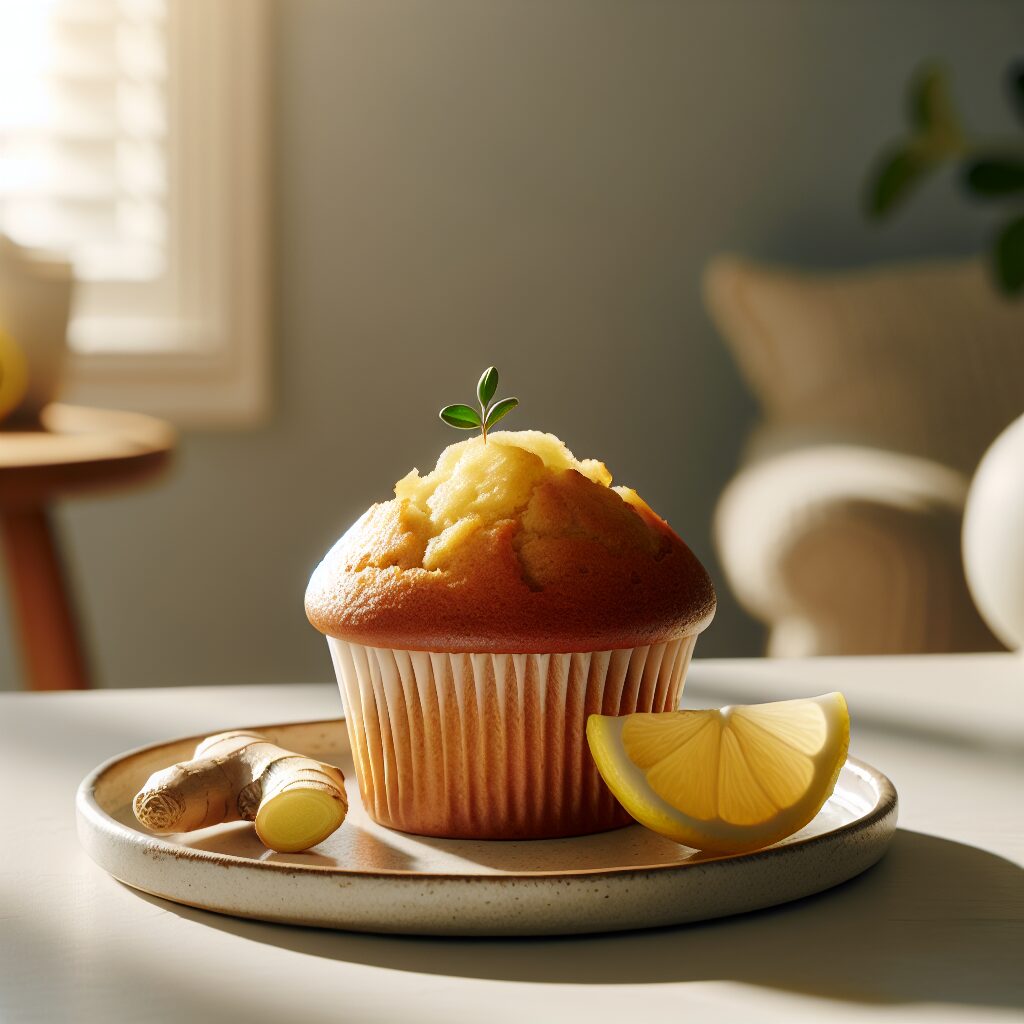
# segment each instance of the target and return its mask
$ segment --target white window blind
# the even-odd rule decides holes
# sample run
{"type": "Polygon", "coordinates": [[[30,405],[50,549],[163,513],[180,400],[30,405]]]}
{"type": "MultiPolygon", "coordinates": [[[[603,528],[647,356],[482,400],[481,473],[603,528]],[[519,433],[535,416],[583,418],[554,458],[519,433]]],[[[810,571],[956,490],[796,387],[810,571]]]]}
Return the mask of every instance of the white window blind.
{"type": "Polygon", "coordinates": [[[168,41],[166,0],[0,0],[0,230],[25,245],[61,251],[71,257],[80,280],[101,282],[152,281],[166,270],[168,238],[168,41]]]}
{"type": "Polygon", "coordinates": [[[150,411],[196,427],[255,423],[268,412],[269,110],[269,0],[0,0],[0,230],[24,245],[65,252],[73,261],[78,282],[69,332],[71,355],[64,394],[68,400],[150,411]]]}

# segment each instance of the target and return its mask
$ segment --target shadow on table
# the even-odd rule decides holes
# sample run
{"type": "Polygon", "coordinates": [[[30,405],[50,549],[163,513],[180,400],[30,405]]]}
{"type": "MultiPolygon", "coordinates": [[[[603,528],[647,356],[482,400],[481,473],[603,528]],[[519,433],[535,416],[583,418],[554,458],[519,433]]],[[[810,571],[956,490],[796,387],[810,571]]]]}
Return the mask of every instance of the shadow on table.
{"type": "Polygon", "coordinates": [[[308,955],[411,972],[540,983],[579,984],[627,984],[727,980],[865,1004],[930,1002],[1007,1007],[1024,1006],[1024,974],[1021,970],[1019,913],[1024,897],[1024,870],[1004,859],[974,847],[899,829],[887,856],[869,872],[831,891],[784,906],[738,917],[672,928],[597,936],[517,939],[447,939],[366,935],[265,924],[194,910],[151,897],[142,897],[175,913],[250,941],[265,943],[308,955]]]}

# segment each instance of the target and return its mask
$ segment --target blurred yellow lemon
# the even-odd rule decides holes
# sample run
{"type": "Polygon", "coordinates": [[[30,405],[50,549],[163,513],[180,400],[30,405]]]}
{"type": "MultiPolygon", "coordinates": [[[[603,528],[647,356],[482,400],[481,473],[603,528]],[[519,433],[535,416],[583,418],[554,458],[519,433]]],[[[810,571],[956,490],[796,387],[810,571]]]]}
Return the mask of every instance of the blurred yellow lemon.
{"type": "Polygon", "coordinates": [[[0,328],[0,421],[4,418],[20,403],[26,392],[28,384],[28,371],[27,362],[24,355],[11,336],[0,328]]]}
{"type": "Polygon", "coordinates": [[[843,694],[835,692],[813,698],[709,710],[633,714],[619,717],[591,715],[587,723],[587,737],[594,760],[604,780],[625,809],[641,824],[675,841],[702,850],[723,853],[740,853],[767,846],[796,832],[813,819],[833,791],[849,748],[849,714],[843,694]]]}

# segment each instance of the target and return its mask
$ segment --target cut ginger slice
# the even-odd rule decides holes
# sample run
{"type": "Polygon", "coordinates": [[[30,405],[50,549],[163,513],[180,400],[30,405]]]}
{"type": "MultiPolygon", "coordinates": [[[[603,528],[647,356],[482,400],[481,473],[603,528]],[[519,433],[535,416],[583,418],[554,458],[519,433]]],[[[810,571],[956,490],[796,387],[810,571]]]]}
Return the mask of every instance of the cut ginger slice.
{"type": "Polygon", "coordinates": [[[641,824],[681,844],[716,853],[740,853],[768,846],[796,832],[813,819],[833,791],[849,748],[849,714],[843,694],[835,692],[813,698],[719,709],[635,714],[617,717],[594,715],[588,719],[587,736],[591,751],[603,779],[626,810],[641,824]]]}

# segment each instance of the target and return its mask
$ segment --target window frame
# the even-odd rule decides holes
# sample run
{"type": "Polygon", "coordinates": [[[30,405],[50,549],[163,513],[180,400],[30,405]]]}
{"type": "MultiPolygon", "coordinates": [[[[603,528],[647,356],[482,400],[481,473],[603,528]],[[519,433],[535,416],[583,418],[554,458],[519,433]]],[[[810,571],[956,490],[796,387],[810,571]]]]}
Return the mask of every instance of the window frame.
{"type": "Polygon", "coordinates": [[[80,284],[89,314],[72,323],[71,333],[85,343],[70,350],[62,397],[67,401],[128,408],[160,415],[186,427],[245,426],[262,422],[270,412],[270,128],[269,3],[265,0],[170,0],[168,12],[169,60],[168,84],[170,181],[168,266],[174,294],[173,315],[122,319],[113,314],[96,316],[94,298],[102,288],[115,295],[121,284],[80,284]]]}

